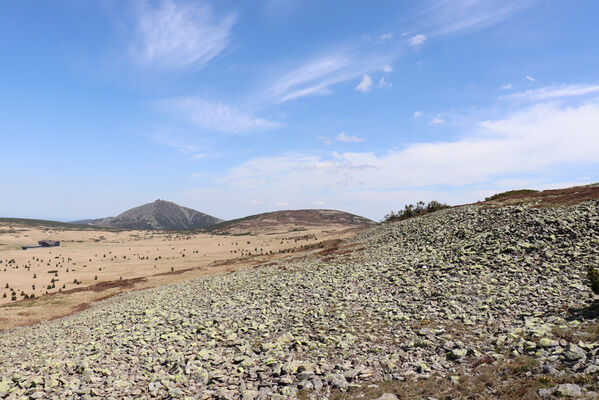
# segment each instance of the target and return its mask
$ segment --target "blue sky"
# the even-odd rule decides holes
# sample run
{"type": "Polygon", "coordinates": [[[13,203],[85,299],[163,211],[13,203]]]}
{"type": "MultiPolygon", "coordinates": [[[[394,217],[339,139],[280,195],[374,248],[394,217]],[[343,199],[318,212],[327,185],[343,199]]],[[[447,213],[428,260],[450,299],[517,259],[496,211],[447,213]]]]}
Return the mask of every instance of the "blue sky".
{"type": "Polygon", "coordinates": [[[568,2],[532,0],[504,1],[472,0],[388,1],[366,2],[292,0],[234,1],[131,1],[22,0],[0,2],[0,62],[1,215],[66,220],[115,215],[128,208],[162,198],[226,219],[277,209],[328,208],[345,210],[376,219],[407,203],[434,199],[454,204],[476,201],[498,191],[526,187],[545,189],[599,181],[599,5],[595,0],[568,2]]]}

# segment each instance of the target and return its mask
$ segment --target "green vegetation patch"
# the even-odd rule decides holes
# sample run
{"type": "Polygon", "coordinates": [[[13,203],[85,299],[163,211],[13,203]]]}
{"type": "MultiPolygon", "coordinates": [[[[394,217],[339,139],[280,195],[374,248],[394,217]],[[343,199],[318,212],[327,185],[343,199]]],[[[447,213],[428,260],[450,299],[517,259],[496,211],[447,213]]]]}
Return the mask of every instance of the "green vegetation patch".
{"type": "Polygon", "coordinates": [[[451,206],[439,202],[434,200],[433,200],[426,204],[421,201],[417,202],[416,205],[410,204],[405,206],[403,210],[400,210],[396,212],[392,211],[389,214],[385,215],[382,221],[380,221],[384,223],[398,221],[430,213],[444,209],[449,208],[451,206]]]}
{"type": "Polygon", "coordinates": [[[485,201],[491,201],[513,196],[518,195],[527,194],[538,193],[538,190],[528,189],[521,189],[517,190],[512,190],[500,193],[495,194],[489,197],[485,198],[485,201]]]}

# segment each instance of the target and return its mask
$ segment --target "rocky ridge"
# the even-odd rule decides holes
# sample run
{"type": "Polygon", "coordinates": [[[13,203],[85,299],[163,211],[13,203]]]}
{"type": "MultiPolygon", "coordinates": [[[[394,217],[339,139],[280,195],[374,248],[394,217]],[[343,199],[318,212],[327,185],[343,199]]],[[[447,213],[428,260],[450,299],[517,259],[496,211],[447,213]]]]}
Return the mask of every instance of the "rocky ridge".
{"type": "MultiPolygon", "coordinates": [[[[335,391],[351,393],[374,382],[440,378],[458,386],[461,378],[478,373],[475,365],[491,365],[523,357],[534,362],[522,377],[540,376],[555,378],[555,383],[534,391],[534,396],[596,397],[599,368],[599,339],[593,335],[585,342],[559,332],[581,330],[597,321],[587,313],[594,299],[583,275],[586,265],[599,265],[599,200],[566,207],[546,209],[522,205],[488,209],[478,206],[460,207],[366,230],[340,249],[226,275],[179,283],[111,298],[77,315],[31,327],[14,329],[0,336],[0,398],[213,398],[222,399],[327,398],[335,391]]],[[[490,387],[478,398],[501,398],[499,389],[490,387]]],[[[381,398],[396,398],[390,393],[381,398]]]]}

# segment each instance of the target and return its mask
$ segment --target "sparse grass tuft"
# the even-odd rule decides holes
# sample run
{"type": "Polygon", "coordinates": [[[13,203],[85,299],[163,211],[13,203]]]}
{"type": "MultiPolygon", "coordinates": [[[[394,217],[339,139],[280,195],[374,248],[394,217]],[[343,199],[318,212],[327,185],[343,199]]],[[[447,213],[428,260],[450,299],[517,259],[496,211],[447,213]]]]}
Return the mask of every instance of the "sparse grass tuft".
{"type": "MultiPolygon", "coordinates": [[[[527,376],[527,372],[534,372],[538,367],[538,362],[532,357],[520,357],[515,359],[507,359],[490,364],[481,364],[455,374],[458,378],[456,383],[447,377],[443,377],[435,374],[428,378],[419,380],[409,379],[402,381],[390,381],[376,382],[375,386],[367,385],[344,392],[334,391],[331,396],[330,400],[375,399],[386,393],[393,393],[400,399],[425,399],[431,397],[441,399],[502,399],[506,400],[527,399],[538,399],[538,389],[547,388],[566,381],[572,382],[572,377],[564,377],[557,380],[549,375],[535,375],[527,376]]],[[[298,399],[308,399],[308,392],[299,391],[298,399]]]]}

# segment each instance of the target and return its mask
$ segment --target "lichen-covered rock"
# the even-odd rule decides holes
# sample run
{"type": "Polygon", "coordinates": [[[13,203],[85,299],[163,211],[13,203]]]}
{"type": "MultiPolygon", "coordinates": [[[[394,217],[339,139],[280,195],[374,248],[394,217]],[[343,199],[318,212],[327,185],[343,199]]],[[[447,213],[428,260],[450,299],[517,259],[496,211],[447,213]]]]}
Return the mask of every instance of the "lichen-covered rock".
{"type": "MultiPolygon", "coordinates": [[[[585,276],[586,267],[599,265],[599,202],[591,201],[574,206],[548,209],[520,206],[491,209],[469,206],[440,211],[426,216],[378,226],[361,233],[336,253],[322,255],[317,251],[305,256],[280,260],[271,265],[124,294],[98,303],[82,313],[32,327],[18,328],[0,335],[0,396],[54,398],[196,398],[265,399],[296,397],[299,389],[309,390],[313,398],[327,398],[333,390],[345,390],[374,381],[428,377],[439,374],[459,386],[464,367],[501,361],[511,356],[538,359],[538,369],[526,373],[546,373],[559,380],[572,373],[589,385],[585,390],[597,390],[598,344],[571,342],[555,337],[556,330],[582,327],[581,317],[564,310],[582,310],[594,301],[585,276]]],[[[562,388],[576,394],[576,385],[562,388]]]]}
{"type": "Polygon", "coordinates": [[[575,384],[560,384],[555,388],[554,393],[559,396],[562,397],[572,398],[581,397],[582,395],[582,391],[581,387],[575,384]]]}

